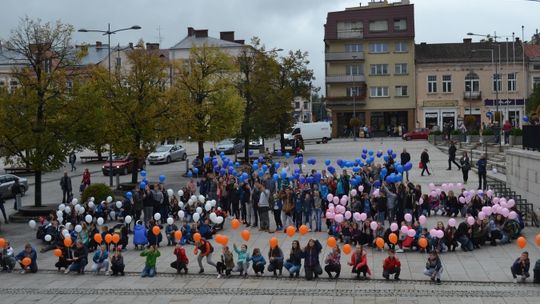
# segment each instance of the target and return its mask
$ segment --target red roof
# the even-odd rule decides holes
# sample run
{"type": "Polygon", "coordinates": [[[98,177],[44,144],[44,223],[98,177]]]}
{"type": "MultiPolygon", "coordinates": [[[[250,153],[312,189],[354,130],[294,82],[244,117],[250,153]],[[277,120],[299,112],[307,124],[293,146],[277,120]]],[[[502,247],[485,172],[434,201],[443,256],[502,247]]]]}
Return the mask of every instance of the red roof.
{"type": "Polygon", "coordinates": [[[530,58],[540,58],[540,45],[525,45],[525,55],[530,58]]]}

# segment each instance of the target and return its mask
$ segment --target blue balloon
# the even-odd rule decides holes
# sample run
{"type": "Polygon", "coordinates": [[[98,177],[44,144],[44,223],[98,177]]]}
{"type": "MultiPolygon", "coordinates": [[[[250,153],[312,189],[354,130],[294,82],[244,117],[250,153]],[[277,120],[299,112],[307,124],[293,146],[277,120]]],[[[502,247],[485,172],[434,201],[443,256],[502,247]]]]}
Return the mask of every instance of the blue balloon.
{"type": "Polygon", "coordinates": [[[257,163],[255,163],[252,165],[252,169],[255,171],[259,170],[257,169],[259,168],[257,163]]]}
{"type": "Polygon", "coordinates": [[[261,177],[265,176],[264,175],[264,171],[260,170],[258,172],[258,176],[261,177]]]}
{"type": "Polygon", "coordinates": [[[381,184],[379,180],[375,180],[377,181],[374,181],[373,185],[375,188],[379,188],[381,184]]]}
{"type": "Polygon", "coordinates": [[[141,170],[140,173],[140,174],[142,177],[146,177],[147,174],[145,170],[141,170]]]}
{"type": "Polygon", "coordinates": [[[287,177],[287,172],[286,171],[282,171],[281,174],[281,178],[284,179],[287,177]]]}
{"type": "Polygon", "coordinates": [[[339,159],[336,161],[336,163],[337,165],[341,167],[342,167],[343,160],[339,159]]]}
{"type": "Polygon", "coordinates": [[[383,159],[384,159],[385,162],[388,162],[389,160],[389,156],[388,155],[384,155],[383,159]]]}
{"type": "Polygon", "coordinates": [[[362,177],[358,175],[355,177],[355,179],[357,182],[357,184],[361,184],[362,182],[362,177]]]}
{"type": "Polygon", "coordinates": [[[384,167],[381,169],[381,174],[382,172],[385,176],[387,174],[388,170],[386,167],[384,167]]]}
{"type": "Polygon", "coordinates": [[[187,174],[188,177],[192,177],[193,175],[192,171],[188,171],[187,174]]]}
{"type": "Polygon", "coordinates": [[[400,173],[402,173],[404,170],[403,166],[401,164],[397,164],[396,166],[396,170],[400,173]]]}
{"type": "Polygon", "coordinates": [[[273,179],[274,181],[278,181],[279,177],[277,173],[274,173],[273,175],[273,179]]]}
{"type": "Polygon", "coordinates": [[[276,168],[277,170],[280,166],[280,163],[278,162],[274,163],[275,170],[276,168]]]}
{"type": "Polygon", "coordinates": [[[227,171],[223,168],[222,167],[219,171],[219,175],[222,176],[224,176],[226,172],[227,171]]]}
{"type": "Polygon", "coordinates": [[[392,155],[393,151],[392,149],[388,149],[387,151],[388,155],[392,155]]]}
{"type": "Polygon", "coordinates": [[[233,167],[228,167],[227,172],[228,170],[228,174],[235,175],[234,172],[235,171],[233,167]]]}
{"type": "Polygon", "coordinates": [[[299,176],[299,182],[302,184],[304,184],[306,181],[305,177],[303,176],[299,176]]]}
{"type": "Polygon", "coordinates": [[[524,115],[522,118],[523,122],[527,122],[525,123],[529,122],[529,120],[528,116],[524,115]]]}
{"type": "Polygon", "coordinates": [[[367,157],[367,155],[366,154],[362,154],[361,156],[363,160],[364,158],[364,161],[367,157]]]}
{"type": "Polygon", "coordinates": [[[379,159],[381,157],[383,153],[380,151],[378,151],[376,155],[379,159]]]}
{"type": "Polygon", "coordinates": [[[365,148],[363,148],[362,151],[363,154],[366,154],[367,153],[367,149],[365,148]]]}
{"type": "Polygon", "coordinates": [[[220,155],[223,156],[226,154],[222,151],[221,153],[220,151],[220,155]]]}
{"type": "Polygon", "coordinates": [[[199,170],[197,167],[195,167],[192,169],[193,173],[198,174],[199,170]]]}
{"type": "Polygon", "coordinates": [[[394,159],[398,156],[394,153],[391,154],[393,155],[391,155],[393,159],[394,159]]]}
{"type": "Polygon", "coordinates": [[[371,156],[373,156],[374,152],[373,150],[369,150],[368,154],[371,156]]]}
{"type": "Polygon", "coordinates": [[[244,178],[248,178],[249,177],[248,173],[244,172],[243,171],[242,175],[244,178]]]}
{"type": "Polygon", "coordinates": [[[262,167],[263,171],[267,171],[268,169],[268,167],[265,163],[262,167]]]}
{"type": "Polygon", "coordinates": [[[327,167],[328,173],[329,171],[332,175],[333,174],[337,171],[336,170],[333,166],[329,166],[327,167]]]}
{"type": "Polygon", "coordinates": [[[371,157],[367,159],[367,163],[370,164],[374,162],[374,158],[372,157],[371,157]]]}
{"type": "Polygon", "coordinates": [[[319,183],[322,177],[321,173],[317,172],[314,174],[314,178],[315,182],[319,183]]]}
{"type": "Polygon", "coordinates": [[[328,166],[332,163],[331,162],[330,160],[325,160],[325,165],[328,166]]]}
{"type": "Polygon", "coordinates": [[[204,156],[204,163],[207,163],[210,159],[210,157],[208,156],[204,156]]]}
{"type": "Polygon", "coordinates": [[[235,167],[239,167],[240,165],[239,161],[238,163],[237,161],[235,164],[235,167]]]}
{"type": "Polygon", "coordinates": [[[391,175],[390,175],[386,177],[386,182],[389,183],[393,183],[393,179],[391,175]]]}
{"type": "Polygon", "coordinates": [[[406,163],[404,167],[405,171],[408,171],[412,169],[412,164],[413,163],[410,162],[406,163]]]}
{"type": "Polygon", "coordinates": [[[127,197],[125,198],[131,199],[133,195],[132,192],[127,192],[125,196],[127,197]]]}
{"type": "Polygon", "coordinates": [[[248,153],[250,156],[253,155],[254,152],[250,150],[249,151],[248,153]]]}
{"type": "Polygon", "coordinates": [[[357,173],[360,169],[361,168],[354,166],[356,167],[353,167],[352,171],[353,169],[353,172],[357,173]]]}
{"type": "Polygon", "coordinates": [[[282,156],[282,151],[281,150],[277,150],[276,154],[278,155],[276,156],[282,156]]]}
{"type": "Polygon", "coordinates": [[[285,153],[285,157],[287,160],[290,156],[290,153],[288,152],[285,153]]]}
{"type": "Polygon", "coordinates": [[[141,190],[144,190],[146,186],[146,183],[142,182],[140,182],[139,187],[141,190]]]}
{"type": "Polygon", "coordinates": [[[314,180],[312,176],[308,176],[306,179],[307,183],[312,184],[314,180]]]}
{"type": "Polygon", "coordinates": [[[164,183],[166,179],[166,176],[164,175],[160,175],[159,177],[159,181],[160,183],[164,183]]]}

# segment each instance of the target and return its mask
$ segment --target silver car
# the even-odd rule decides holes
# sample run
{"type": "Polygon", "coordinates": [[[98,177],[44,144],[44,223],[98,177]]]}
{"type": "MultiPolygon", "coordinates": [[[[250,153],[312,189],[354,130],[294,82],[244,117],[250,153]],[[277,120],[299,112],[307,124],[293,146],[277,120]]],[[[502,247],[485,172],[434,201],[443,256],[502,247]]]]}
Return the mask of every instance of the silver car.
{"type": "Polygon", "coordinates": [[[218,153],[224,152],[222,153],[226,154],[233,154],[241,152],[244,148],[244,143],[239,139],[234,139],[230,138],[232,139],[226,139],[218,143],[216,149],[218,153]]]}
{"type": "Polygon", "coordinates": [[[185,148],[180,145],[164,145],[156,147],[155,151],[148,155],[147,159],[150,164],[163,163],[169,163],[173,161],[180,160],[184,160],[187,158],[187,154],[185,148]]]}
{"type": "Polygon", "coordinates": [[[16,179],[18,179],[21,187],[22,194],[25,195],[24,194],[28,189],[28,182],[26,178],[19,177],[15,175],[9,174],[3,174],[5,175],[0,175],[0,194],[4,198],[11,198],[13,197],[11,189],[12,185],[14,184],[16,179]]]}

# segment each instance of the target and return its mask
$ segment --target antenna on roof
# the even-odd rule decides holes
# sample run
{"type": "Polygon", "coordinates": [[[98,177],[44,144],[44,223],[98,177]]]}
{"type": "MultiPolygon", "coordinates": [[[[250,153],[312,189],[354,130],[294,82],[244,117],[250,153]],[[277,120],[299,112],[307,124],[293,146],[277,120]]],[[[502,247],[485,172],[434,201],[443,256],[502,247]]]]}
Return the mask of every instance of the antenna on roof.
{"type": "Polygon", "coordinates": [[[159,44],[161,45],[162,43],[162,39],[163,41],[161,33],[161,28],[159,25],[157,29],[158,33],[158,36],[157,36],[159,44]]]}

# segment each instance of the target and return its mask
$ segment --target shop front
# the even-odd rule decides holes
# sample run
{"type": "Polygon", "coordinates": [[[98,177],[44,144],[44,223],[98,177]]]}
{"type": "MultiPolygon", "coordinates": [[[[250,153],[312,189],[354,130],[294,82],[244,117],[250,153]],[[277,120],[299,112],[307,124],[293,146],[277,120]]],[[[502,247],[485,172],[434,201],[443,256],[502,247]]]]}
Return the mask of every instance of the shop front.
{"type": "Polygon", "coordinates": [[[519,128],[521,125],[521,118],[525,113],[525,99],[501,99],[497,100],[489,99],[485,99],[484,104],[487,111],[494,113],[498,111],[502,113],[502,124],[508,119],[514,127],[519,128]]]}
{"type": "Polygon", "coordinates": [[[457,123],[458,113],[456,107],[458,102],[453,100],[443,101],[437,100],[435,101],[424,101],[423,106],[423,126],[431,130],[436,129],[443,130],[443,126],[447,126],[452,129],[456,129],[457,123]]]}

